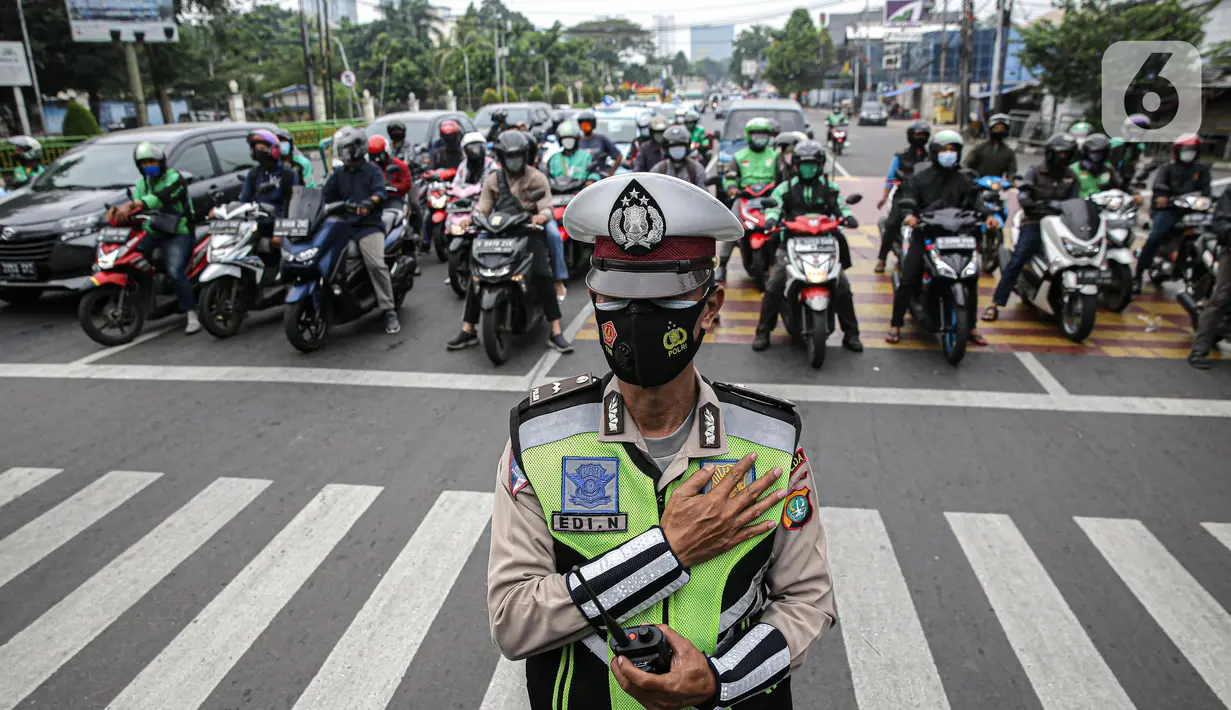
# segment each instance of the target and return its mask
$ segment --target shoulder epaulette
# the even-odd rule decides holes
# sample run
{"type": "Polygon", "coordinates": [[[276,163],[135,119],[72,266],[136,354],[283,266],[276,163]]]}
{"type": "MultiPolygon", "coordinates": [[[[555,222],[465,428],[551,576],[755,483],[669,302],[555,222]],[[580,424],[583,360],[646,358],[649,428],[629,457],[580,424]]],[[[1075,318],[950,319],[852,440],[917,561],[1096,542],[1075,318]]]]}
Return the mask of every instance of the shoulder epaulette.
{"type": "Polygon", "coordinates": [[[745,387],[741,385],[717,382],[714,382],[710,385],[716,390],[726,392],[758,402],[787,410],[794,410],[796,405],[792,402],[788,400],[779,398],[754,390],[745,387]]]}
{"type": "Polygon", "coordinates": [[[535,387],[530,390],[527,398],[523,403],[525,407],[533,407],[546,402],[558,399],[570,394],[578,393],[584,390],[599,386],[602,380],[589,373],[585,373],[562,379],[535,387]]]}

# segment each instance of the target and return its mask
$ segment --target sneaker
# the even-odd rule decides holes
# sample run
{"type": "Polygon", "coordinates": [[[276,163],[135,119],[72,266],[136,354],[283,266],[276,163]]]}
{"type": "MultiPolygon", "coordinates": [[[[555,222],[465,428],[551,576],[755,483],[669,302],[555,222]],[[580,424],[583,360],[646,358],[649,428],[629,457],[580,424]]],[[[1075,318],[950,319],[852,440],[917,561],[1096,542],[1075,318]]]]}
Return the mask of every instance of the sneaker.
{"type": "Polygon", "coordinates": [[[1132,291],[1133,295],[1142,295],[1142,276],[1138,276],[1133,279],[1132,284],[1132,291]]]}
{"type": "Polygon", "coordinates": [[[189,311],[186,315],[187,317],[185,333],[189,335],[199,332],[202,328],[197,311],[189,311]]]}
{"type": "Polygon", "coordinates": [[[1191,352],[1187,359],[1188,363],[1195,369],[1206,370],[1211,369],[1212,365],[1212,361],[1208,356],[1208,354],[1199,354],[1195,352],[1191,352]]]}
{"type": "Polygon", "coordinates": [[[548,342],[548,346],[554,349],[558,352],[566,354],[573,352],[573,347],[561,332],[560,334],[555,334],[550,336],[548,342]]]}
{"type": "Polygon", "coordinates": [[[400,323],[397,314],[394,310],[385,311],[385,329],[387,334],[397,334],[400,330],[400,323]]]}
{"type": "Polygon", "coordinates": [[[752,349],[759,352],[768,349],[770,346],[770,336],[768,332],[761,331],[757,331],[752,342],[752,349]]]}
{"type": "Polygon", "coordinates": [[[447,343],[447,349],[451,351],[459,350],[479,345],[479,339],[476,333],[461,331],[457,337],[447,343]]]}
{"type": "Polygon", "coordinates": [[[844,336],[842,343],[842,346],[852,352],[859,353],[863,351],[864,347],[858,335],[859,334],[849,334],[844,336]]]}
{"type": "Polygon", "coordinates": [[[567,295],[567,289],[566,285],[562,282],[558,282],[556,287],[557,293],[556,297],[559,302],[563,303],[567,295]]]}
{"type": "Polygon", "coordinates": [[[418,250],[420,254],[428,254],[431,250],[431,245],[428,243],[421,243],[418,250]]]}
{"type": "Polygon", "coordinates": [[[422,270],[418,262],[415,262],[413,268],[412,272],[412,276],[417,277],[422,277],[422,270]]]}

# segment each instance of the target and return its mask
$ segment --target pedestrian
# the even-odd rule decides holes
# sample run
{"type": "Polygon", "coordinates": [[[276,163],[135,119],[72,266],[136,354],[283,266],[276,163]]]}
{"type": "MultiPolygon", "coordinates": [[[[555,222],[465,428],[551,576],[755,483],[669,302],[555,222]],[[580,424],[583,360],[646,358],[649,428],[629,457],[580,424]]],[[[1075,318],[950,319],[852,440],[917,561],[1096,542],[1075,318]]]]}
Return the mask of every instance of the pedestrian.
{"type": "Polygon", "coordinates": [[[714,278],[715,241],[737,240],[743,231],[735,216],[707,191],[667,175],[633,173],[602,180],[579,194],[565,212],[569,236],[595,244],[594,266],[586,280],[595,306],[601,348],[612,372],[600,379],[586,373],[535,388],[511,413],[510,440],[498,462],[488,577],[488,607],[492,636],[506,657],[525,660],[531,710],[561,707],[664,708],[737,706],[743,710],[791,710],[790,673],[807,648],[835,623],[831,575],[807,457],[799,442],[802,421],[791,403],[735,386],[707,381],[692,362],[726,295],[714,278]],[[582,575],[609,613],[627,626],[658,625],[673,653],[669,673],[652,675],[609,653],[603,622],[579,580],[582,575]]]}

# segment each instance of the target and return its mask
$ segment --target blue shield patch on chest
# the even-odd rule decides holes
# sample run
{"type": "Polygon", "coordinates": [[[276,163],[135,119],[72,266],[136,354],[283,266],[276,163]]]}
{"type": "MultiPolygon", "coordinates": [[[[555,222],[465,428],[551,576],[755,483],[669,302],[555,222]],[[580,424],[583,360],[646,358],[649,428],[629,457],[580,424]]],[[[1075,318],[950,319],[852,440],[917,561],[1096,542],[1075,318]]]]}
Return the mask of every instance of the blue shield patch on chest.
{"type": "MultiPolygon", "coordinates": [[[[714,471],[710,479],[702,489],[702,493],[708,493],[717,484],[725,478],[739,460],[734,458],[725,460],[711,460],[704,462],[714,464],[714,471]]],[[[737,483],[730,496],[733,497],[756,480],[755,462],[744,475],[744,480],[737,483]]]]}
{"type": "Polygon", "coordinates": [[[618,458],[599,458],[563,457],[562,461],[563,471],[562,512],[571,513],[618,513],[618,458]]]}

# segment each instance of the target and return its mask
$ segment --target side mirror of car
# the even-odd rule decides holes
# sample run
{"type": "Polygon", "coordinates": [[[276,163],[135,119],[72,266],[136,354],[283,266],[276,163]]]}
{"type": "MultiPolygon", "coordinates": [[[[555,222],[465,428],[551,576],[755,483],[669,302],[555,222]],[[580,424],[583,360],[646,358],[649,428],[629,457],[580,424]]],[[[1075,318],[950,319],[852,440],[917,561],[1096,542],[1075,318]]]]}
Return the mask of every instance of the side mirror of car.
{"type": "Polygon", "coordinates": [[[812,129],[810,128],[806,128],[805,135],[810,139],[814,139],[814,133],[812,129]]]}
{"type": "Polygon", "coordinates": [[[857,204],[862,201],[862,194],[856,193],[851,195],[845,199],[845,203],[849,205],[857,204]]]}
{"type": "Polygon", "coordinates": [[[547,190],[539,189],[532,192],[529,196],[531,200],[537,202],[545,198],[547,194],[547,190]]]}
{"type": "Polygon", "coordinates": [[[238,182],[242,183],[246,181],[247,175],[245,174],[239,174],[235,176],[235,177],[238,182]]]}
{"type": "Polygon", "coordinates": [[[715,174],[716,175],[709,176],[706,180],[706,186],[713,186],[720,185],[723,181],[723,177],[719,175],[715,174]]]}
{"type": "Polygon", "coordinates": [[[190,172],[181,170],[179,174],[186,184],[192,184],[197,181],[197,177],[190,172]]]}
{"type": "Polygon", "coordinates": [[[771,197],[766,197],[760,199],[761,206],[765,208],[770,208],[777,207],[779,204],[777,200],[771,197]]]}

